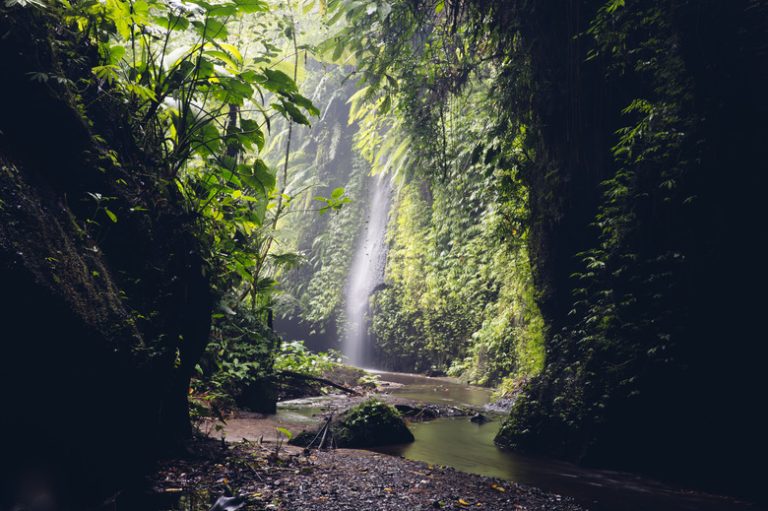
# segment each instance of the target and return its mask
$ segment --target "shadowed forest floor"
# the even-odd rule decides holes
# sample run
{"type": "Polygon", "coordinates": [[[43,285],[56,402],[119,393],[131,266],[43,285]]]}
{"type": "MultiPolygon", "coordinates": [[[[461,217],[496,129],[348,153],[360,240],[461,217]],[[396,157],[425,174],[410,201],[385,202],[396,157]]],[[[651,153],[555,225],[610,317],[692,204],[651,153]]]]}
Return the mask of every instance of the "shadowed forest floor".
{"type": "Polygon", "coordinates": [[[157,509],[206,509],[219,495],[243,495],[249,499],[245,509],[340,511],[365,510],[405,511],[410,510],[457,509],[579,511],[579,507],[566,498],[506,481],[462,473],[455,470],[364,451],[343,449],[305,454],[301,448],[284,447],[275,455],[275,446],[246,442],[225,445],[217,442],[199,446],[191,459],[163,461],[153,479],[153,498],[158,501],[157,509]]]}

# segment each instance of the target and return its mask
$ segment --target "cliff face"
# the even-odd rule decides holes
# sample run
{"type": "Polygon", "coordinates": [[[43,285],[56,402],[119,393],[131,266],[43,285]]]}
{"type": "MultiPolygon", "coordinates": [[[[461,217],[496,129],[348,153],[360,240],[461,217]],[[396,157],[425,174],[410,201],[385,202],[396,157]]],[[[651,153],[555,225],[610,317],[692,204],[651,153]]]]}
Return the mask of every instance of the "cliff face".
{"type": "Polygon", "coordinates": [[[765,236],[759,218],[766,177],[760,140],[766,140],[766,88],[766,7],[758,2],[628,2],[610,13],[602,1],[542,2],[515,8],[527,16],[520,30],[527,43],[535,92],[532,105],[538,165],[527,177],[531,198],[531,258],[541,295],[540,304],[550,329],[547,369],[519,402],[497,441],[513,448],[548,452],[594,463],[628,466],[694,480],[727,481],[732,489],[758,487],[743,460],[766,452],[756,407],[763,386],[757,377],[765,354],[756,294],[765,275],[759,255],[765,236]]]}
{"type": "Polygon", "coordinates": [[[89,488],[89,498],[99,498],[114,482],[136,473],[138,466],[157,452],[158,440],[182,440],[189,432],[186,397],[190,374],[209,336],[211,299],[202,248],[194,236],[194,225],[172,183],[163,182],[154,167],[152,154],[134,146],[128,127],[129,113],[120,101],[91,85],[81,88],[93,63],[89,48],[79,46],[60,25],[33,10],[0,7],[0,58],[5,66],[0,109],[0,311],[3,326],[0,388],[4,388],[4,419],[0,428],[3,455],[0,469],[6,490],[19,487],[14,478],[43,466],[56,474],[63,488],[89,488]]]}

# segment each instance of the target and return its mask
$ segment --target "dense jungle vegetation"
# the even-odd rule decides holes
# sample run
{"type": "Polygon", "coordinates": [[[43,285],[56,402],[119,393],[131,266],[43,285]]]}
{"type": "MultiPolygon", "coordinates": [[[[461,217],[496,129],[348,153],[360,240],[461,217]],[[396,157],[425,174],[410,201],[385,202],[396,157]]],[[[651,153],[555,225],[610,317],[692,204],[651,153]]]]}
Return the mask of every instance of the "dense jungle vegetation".
{"type": "Polygon", "coordinates": [[[756,494],[763,475],[752,469],[766,454],[762,372],[766,353],[762,326],[764,147],[768,134],[768,3],[757,0],[6,0],[0,6],[0,59],[4,68],[0,98],[0,309],[5,326],[0,372],[9,419],[3,420],[3,491],[14,485],[17,467],[37,458],[67,460],[72,486],[103,494],[139,475],[158,454],[183,450],[197,419],[239,407],[273,411],[281,373],[321,377],[343,363],[342,340],[349,329],[349,275],[371,214],[373,188],[384,187],[388,198],[381,274],[365,305],[370,367],[452,377],[491,388],[514,404],[495,441],[507,449],[656,474],[721,491],[756,494]]]}

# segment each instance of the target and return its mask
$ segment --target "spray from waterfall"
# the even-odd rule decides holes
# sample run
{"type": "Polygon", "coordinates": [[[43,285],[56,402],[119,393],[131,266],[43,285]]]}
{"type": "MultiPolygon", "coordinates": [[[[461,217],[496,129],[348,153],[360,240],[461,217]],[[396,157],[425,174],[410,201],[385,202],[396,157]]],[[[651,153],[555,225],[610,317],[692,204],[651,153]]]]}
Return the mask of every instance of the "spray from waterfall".
{"type": "Polygon", "coordinates": [[[370,362],[369,299],[377,285],[383,282],[386,253],[385,235],[387,226],[391,191],[391,180],[385,174],[368,178],[369,190],[367,216],[358,238],[349,273],[345,291],[345,300],[346,326],[342,344],[342,351],[352,365],[364,366],[370,362]]]}

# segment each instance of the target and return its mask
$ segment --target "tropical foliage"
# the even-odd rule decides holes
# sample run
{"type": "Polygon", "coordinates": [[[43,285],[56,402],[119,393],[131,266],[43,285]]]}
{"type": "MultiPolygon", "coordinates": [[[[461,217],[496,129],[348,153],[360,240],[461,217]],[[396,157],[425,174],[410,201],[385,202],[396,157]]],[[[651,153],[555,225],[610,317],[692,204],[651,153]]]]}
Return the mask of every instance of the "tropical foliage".
{"type": "MultiPolygon", "coordinates": [[[[442,7],[419,6],[414,12],[402,3],[373,3],[366,5],[329,3],[330,35],[317,49],[323,57],[341,63],[355,62],[360,80],[356,91],[349,96],[349,112],[340,112],[355,129],[354,150],[368,165],[355,162],[352,174],[344,174],[349,190],[358,189],[361,173],[393,175],[395,191],[388,232],[388,252],[384,283],[371,298],[371,331],[376,342],[377,364],[401,370],[451,371],[482,384],[499,383],[506,375],[529,376],[539,371],[543,362],[543,324],[535,302],[526,247],[526,193],[519,176],[525,157],[520,137],[506,138],[494,121],[496,104],[488,99],[496,74],[495,67],[471,55],[477,43],[463,37],[446,38],[442,7]],[[409,42],[417,34],[425,34],[424,47],[409,42]]],[[[349,210],[312,229],[314,270],[289,275],[294,296],[299,296],[291,312],[310,324],[306,334],[329,330],[341,338],[344,328],[344,283],[359,228],[351,220],[364,217],[364,209],[349,210]],[[331,240],[331,246],[321,251],[323,240],[331,240]]]]}
{"type": "MultiPolygon", "coordinates": [[[[392,184],[383,279],[369,297],[369,322],[378,365],[392,369],[455,375],[520,393],[499,438],[507,446],[609,460],[620,453],[649,462],[666,448],[679,454],[677,458],[698,457],[708,431],[739,430],[723,419],[708,417],[708,395],[719,396],[735,415],[755,395],[741,391],[756,370],[752,334],[729,320],[758,307],[742,297],[762,252],[733,250],[734,240],[755,240],[765,173],[754,171],[764,136],[764,109],[756,100],[768,80],[755,70],[765,56],[764,23],[768,8],[756,0],[694,2],[689,0],[584,0],[582,1],[311,0],[268,4],[267,0],[6,0],[3,10],[40,12],[55,31],[50,53],[67,61],[27,74],[30,84],[43,85],[77,109],[77,120],[96,126],[98,110],[122,110],[125,123],[97,134],[84,129],[100,156],[99,172],[115,171],[114,185],[148,196],[128,201],[121,193],[79,189],[92,214],[72,216],[79,237],[101,240],[110,228],[159,214],[152,205],[174,202],[165,221],[201,245],[204,264],[183,263],[203,275],[215,306],[202,324],[208,344],[181,356],[189,344],[180,330],[149,329],[176,367],[197,368],[199,391],[225,394],[266,378],[276,367],[318,374],[336,355],[310,355],[310,349],[336,349],[348,323],[344,289],[368,213],[368,192],[375,175],[392,184]],[[703,433],[691,436],[680,426],[666,441],[660,416],[670,417],[703,433]],[[726,392],[710,376],[725,367],[726,392]],[[641,439],[629,447],[620,438],[627,431],[641,439]],[[290,342],[280,342],[273,330],[282,331],[290,342]]],[[[134,311],[129,326],[153,324],[158,311],[134,311]]],[[[170,270],[156,281],[194,280],[194,274],[170,270]]],[[[120,290],[126,304],[137,294],[128,276],[120,290]]],[[[152,304],[182,300],[183,291],[167,292],[152,304]]]]}

